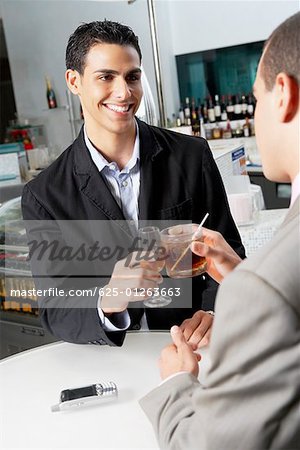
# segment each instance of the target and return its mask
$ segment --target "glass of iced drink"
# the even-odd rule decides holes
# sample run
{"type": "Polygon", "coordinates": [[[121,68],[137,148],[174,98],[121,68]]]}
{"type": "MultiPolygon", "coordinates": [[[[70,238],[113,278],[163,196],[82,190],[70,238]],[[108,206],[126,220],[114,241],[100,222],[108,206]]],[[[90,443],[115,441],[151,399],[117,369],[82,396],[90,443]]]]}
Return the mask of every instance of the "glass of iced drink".
{"type": "Polygon", "coordinates": [[[165,265],[168,276],[172,278],[186,278],[200,275],[206,271],[207,263],[205,257],[198,256],[191,251],[190,246],[193,240],[201,240],[199,233],[195,234],[198,228],[198,224],[182,224],[169,227],[161,231],[161,242],[166,251],[165,265]]]}

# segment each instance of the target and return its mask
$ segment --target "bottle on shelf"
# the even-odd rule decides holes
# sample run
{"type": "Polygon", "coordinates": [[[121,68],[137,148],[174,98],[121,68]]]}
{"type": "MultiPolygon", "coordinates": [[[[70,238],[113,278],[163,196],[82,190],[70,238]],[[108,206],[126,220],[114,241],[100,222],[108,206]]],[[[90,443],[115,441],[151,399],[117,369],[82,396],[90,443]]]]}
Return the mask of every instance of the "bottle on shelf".
{"type": "Polygon", "coordinates": [[[235,95],[234,112],[234,118],[235,120],[239,120],[243,118],[242,115],[242,105],[240,97],[240,95],[238,94],[235,95]]]}
{"type": "Polygon", "coordinates": [[[230,121],[228,118],[227,122],[226,127],[223,131],[223,137],[224,139],[228,139],[232,138],[232,131],[230,121]]]}
{"type": "Polygon", "coordinates": [[[247,114],[248,103],[245,95],[243,94],[241,99],[241,103],[242,115],[244,119],[246,118],[247,114]]]}
{"type": "Polygon", "coordinates": [[[216,121],[215,116],[215,111],[213,102],[211,97],[209,97],[208,102],[208,120],[210,123],[214,123],[216,121]]]}
{"type": "Polygon", "coordinates": [[[199,117],[200,129],[200,136],[204,138],[204,139],[208,138],[206,136],[206,131],[204,125],[204,120],[201,114],[201,112],[199,117]]]}
{"type": "Polygon", "coordinates": [[[249,120],[248,116],[247,118],[246,116],[245,123],[243,125],[243,131],[244,137],[250,137],[251,135],[251,126],[249,120]]]}
{"type": "Polygon", "coordinates": [[[192,124],[194,124],[192,123],[198,119],[198,111],[196,107],[194,98],[192,98],[191,103],[190,109],[191,119],[192,124]]]}
{"type": "Polygon", "coordinates": [[[206,98],[205,97],[202,107],[202,112],[201,114],[203,118],[203,122],[206,123],[208,123],[208,103],[206,98]]]}
{"type": "Polygon", "coordinates": [[[239,122],[235,131],[235,136],[236,138],[240,138],[243,137],[243,128],[242,128],[240,123],[239,122]]]}
{"type": "Polygon", "coordinates": [[[216,94],[215,97],[214,111],[215,113],[215,119],[217,122],[221,121],[221,108],[219,100],[219,95],[216,94]]]}
{"type": "Polygon", "coordinates": [[[184,112],[185,122],[184,120],[185,125],[190,125],[191,123],[191,110],[190,106],[189,97],[186,97],[185,100],[185,105],[184,112]]]}
{"type": "Polygon", "coordinates": [[[176,122],[176,126],[179,127],[183,126],[182,125],[182,124],[181,120],[179,116],[177,116],[176,122]]]}
{"type": "Polygon", "coordinates": [[[208,140],[212,139],[212,128],[208,127],[206,127],[205,130],[205,136],[206,140],[208,140]]]}
{"type": "Polygon", "coordinates": [[[228,119],[231,120],[233,120],[234,116],[234,108],[233,104],[232,97],[231,95],[228,95],[227,98],[226,110],[228,119]]]}
{"type": "Polygon", "coordinates": [[[192,99],[191,106],[191,119],[192,131],[195,136],[199,136],[200,134],[200,125],[198,113],[198,108],[196,108],[194,99],[192,99]]]}
{"type": "Polygon", "coordinates": [[[254,116],[255,104],[254,98],[251,92],[248,97],[247,111],[247,115],[250,119],[254,116]]]}
{"type": "Polygon", "coordinates": [[[53,89],[52,88],[50,80],[47,76],[46,78],[46,84],[47,88],[46,93],[48,105],[49,109],[52,109],[57,108],[57,103],[55,94],[53,89]]]}
{"type": "Polygon", "coordinates": [[[212,131],[212,135],[213,139],[221,139],[222,137],[222,131],[220,127],[218,121],[212,131]]]}
{"type": "Polygon", "coordinates": [[[226,109],[225,98],[224,94],[221,98],[221,121],[227,121],[228,117],[226,109]]]}
{"type": "Polygon", "coordinates": [[[179,111],[179,117],[181,124],[181,126],[184,125],[185,119],[183,107],[183,104],[181,103],[179,111]]]}

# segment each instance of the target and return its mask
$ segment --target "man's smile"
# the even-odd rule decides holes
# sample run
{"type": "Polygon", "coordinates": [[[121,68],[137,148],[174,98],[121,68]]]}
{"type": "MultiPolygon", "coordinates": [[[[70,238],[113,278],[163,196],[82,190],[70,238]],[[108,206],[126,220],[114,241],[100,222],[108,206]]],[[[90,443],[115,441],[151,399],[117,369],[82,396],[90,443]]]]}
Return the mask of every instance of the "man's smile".
{"type": "Polygon", "coordinates": [[[115,112],[123,114],[126,113],[132,108],[133,104],[119,105],[111,103],[103,103],[103,107],[104,106],[108,109],[115,112]]]}

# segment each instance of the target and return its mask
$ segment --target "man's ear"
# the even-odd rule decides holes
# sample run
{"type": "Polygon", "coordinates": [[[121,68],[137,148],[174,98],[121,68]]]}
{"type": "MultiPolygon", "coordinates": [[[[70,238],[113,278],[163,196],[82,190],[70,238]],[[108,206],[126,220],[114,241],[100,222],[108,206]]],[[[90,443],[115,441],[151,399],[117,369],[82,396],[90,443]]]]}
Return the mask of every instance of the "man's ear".
{"type": "Polygon", "coordinates": [[[80,74],[75,70],[68,69],[65,74],[65,77],[67,85],[71,92],[75,95],[79,95],[80,93],[80,74]]]}
{"type": "Polygon", "coordinates": [[[293,119],[298,110],[299,106],[299,88],[296,80],[285,73],[279,73],[276,78],[275,85],[276,105],[278,113],[278,117],[281,123],[289,122],[293,119]]]}

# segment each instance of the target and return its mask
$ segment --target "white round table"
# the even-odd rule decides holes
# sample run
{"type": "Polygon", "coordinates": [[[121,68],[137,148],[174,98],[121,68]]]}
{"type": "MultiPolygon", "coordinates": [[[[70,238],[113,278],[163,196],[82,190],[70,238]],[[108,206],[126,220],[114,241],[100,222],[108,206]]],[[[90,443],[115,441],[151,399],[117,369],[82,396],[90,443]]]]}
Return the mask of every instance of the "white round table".
{"type": "MultiPolygon", "coordinates": [[[[0,362],[0,448],[42,449],[75,448],[83,449],[94,448],[99,450],[108,449],[158,449],[157,443],[151,426],[138,403],[139,399],[160,383],[157,361],[162,348],[171,341],[169,333],[157,332],[128,332],[123,347],[114,347],[91,345],[81,345],[66,343],[56,343],[21,353],[0,362]],[[113,381],[117,384],[119,396],[110,402],[100,402],[71,409],[67,411],[51,412],[51,406],[58,403],[60,390],[94,384],[103,381],[113,381]]],[[[204,380],[208,365],[207,349],[200,351],[203,357],[200,364],[200,380],[204,380]]]]}

